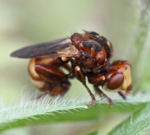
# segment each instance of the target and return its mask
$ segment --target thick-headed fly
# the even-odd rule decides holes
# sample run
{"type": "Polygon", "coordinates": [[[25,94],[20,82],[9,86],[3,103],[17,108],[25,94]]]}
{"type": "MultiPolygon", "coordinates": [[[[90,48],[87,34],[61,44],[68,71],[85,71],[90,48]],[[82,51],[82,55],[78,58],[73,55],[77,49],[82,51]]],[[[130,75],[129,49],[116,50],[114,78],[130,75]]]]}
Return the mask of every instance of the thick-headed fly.
{"type": "Polygon", "coordinates": [[[45,43],[38,44],[23,48],[16,51],[11,54],[12,57],[27,58],[31,59],[29,63],[28,70],[33,82],[39,89],[48,94],[52,96],[64,95],[68,91],[71,84],[69,80],[73,78],[76,78],[84,85],[92,99],[91,103],[95,104],[96,100],[94,95],[86,84],[86,80],[93,85],[95,92],[99,95],[104,97],[108,100],[109,104],[112,104],[112,100],[100,89],[103,88],[113,91],[117,91],[120,96],[124,99],[126,99],[125,95],[129,93],[132,87],[131,72],[131,66],[128,61],[124,60],[118,60],[111,63],[110,59],[112,56],[113,51],[111,42],[104,37],[95,32],[87,32],[86,30],[83,34],[75,33],[70,37],[66,38],[45,43]],[[64,69],[69,72],[64,72],[64,69]]]}

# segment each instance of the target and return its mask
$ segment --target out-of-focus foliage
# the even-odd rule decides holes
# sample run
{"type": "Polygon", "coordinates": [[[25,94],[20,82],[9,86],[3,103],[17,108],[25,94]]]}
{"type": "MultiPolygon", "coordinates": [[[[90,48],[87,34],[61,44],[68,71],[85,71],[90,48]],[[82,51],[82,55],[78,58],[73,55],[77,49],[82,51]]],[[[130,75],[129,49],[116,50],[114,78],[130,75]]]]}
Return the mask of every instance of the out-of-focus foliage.
{"type": "Polygon", "coordinates": [[[135,42],[136,47],[135,50],[136,50],[134,62],[134,76],[136,87],[137,85],[136,90],[149,90],[150,73],[149,71],[150,67],[150,63],[148,61],[150,57],[150,44],[149,46],[150,38],[150,9],[149,11],[150,6],[149,3],[142,1],[141,4],[141,13],[140,17],[139,26],[137,29],[137,36],[135,42]]]}
{"type": "Polygon", "coordinates": [[[143,128],[145,131],[145,129],[150,128],[150,104],[146,104],[144,105],[136,111],[126,120],[118,126],[110,133],[108,134],[111,135],[121,135],[119,134],[124,135],[139,135],[143,132],[143,128]]]}

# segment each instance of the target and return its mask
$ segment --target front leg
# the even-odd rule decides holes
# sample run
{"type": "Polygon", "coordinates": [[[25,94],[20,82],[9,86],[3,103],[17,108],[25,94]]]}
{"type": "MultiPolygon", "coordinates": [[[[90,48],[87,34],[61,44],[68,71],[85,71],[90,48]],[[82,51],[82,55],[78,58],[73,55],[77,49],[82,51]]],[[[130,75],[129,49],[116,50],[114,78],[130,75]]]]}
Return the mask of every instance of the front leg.
{"type": "Polygon", "coordinates": [[[89,94],[92,100],[91,103],[93,105],[97,104],[96,103],[96,99],[94,95],[86,84],[86,79],[83,73],[82,72],[80,67],[79,66],[75,66],[74,69],[74,73],[75,75],[78,79],[85,87],[89,94]]]}
{"type": "Polygon", "coordinates": [[[95,91],[99,96],[104,97],[108,100],[109,104],[112,105],[113,103],[111,99],[111,98],[108,97],[99,87],[99,86],[103,86],[106,82],[106,78],[105,75],[99,75],[97,76],[88,78],[89,82],[93,84],[94,86],[95,91]]]}
{"type": "MultiPolygon", "coordinates": [[[[109,104],[113,104],[113,103],[111,99],[111,98],[108,97],[99,87],[99,86],[104,87],[102,86],[106,84],[107,86],[108,84],[107,88],[110,84],[111,87],[114,83],[116,84],[117,82],[118,84],[119,80],[115,80],[116,82],[116,83],[114,81],[112,85],[111,81],[109,82],[106,77],[105,75],[99,75],[94,77],[88,78],[90,83],[94,84],[94,88],[97,94],[101,95],[100,96],[104,97],[108,100],[109,104]]],[[[120,91],[118,93],[125,101],[126,98],[124,94],[120,91]]],[[[119,85],[120,87],[120,84],[119,85]]]]}
{"type": "Polygon", "coordinates": [[[111,106],[113,103],[112,99],[105,94],[97,85],[94,85],[94,88],[97,94],[98,93],[101,97],[105,97],[111,106]]]}

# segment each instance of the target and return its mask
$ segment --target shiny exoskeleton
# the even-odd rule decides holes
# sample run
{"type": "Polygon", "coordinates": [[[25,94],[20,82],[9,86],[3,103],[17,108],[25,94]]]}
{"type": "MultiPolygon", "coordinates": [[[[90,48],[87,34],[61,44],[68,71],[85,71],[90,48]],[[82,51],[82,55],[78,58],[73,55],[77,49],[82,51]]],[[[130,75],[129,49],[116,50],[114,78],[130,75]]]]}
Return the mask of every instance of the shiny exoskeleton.
{"type": "Polygon", "coordinates": [[[110,63],[110,59],[112,56],[113,51],[111,42],[104,37],[95,32],[88,32],[84,31],[86,32],[82,34],[74,33],[71,37],[63,39],[41,44],[29,46],[19,50],[12,53],[11,56],[23,58],[31,58],[29,65],[29,72],[31,76],[33,82],[38,88],[46,93],[50,94],[51,96],[64,95],[68,90],[71,85],[69,81],[72,78],[77,78],[86,88],[92,99],[92,104],[95,104],[96,100],[94,95],[91,91],[86,84],[86,80],[92,84],[93,84],[93,87],[97,94],[106,98],[111,105],[113,101],[100,89],[103,87],[108,90],[117,91],[121,97],[125,99],[125,94],[129,93],[132,87],[131,72],[131,66],[128,61],[124,60],[118,60],[110,63]],[[63,71],[66,69],[67,73],[63,71]]]}

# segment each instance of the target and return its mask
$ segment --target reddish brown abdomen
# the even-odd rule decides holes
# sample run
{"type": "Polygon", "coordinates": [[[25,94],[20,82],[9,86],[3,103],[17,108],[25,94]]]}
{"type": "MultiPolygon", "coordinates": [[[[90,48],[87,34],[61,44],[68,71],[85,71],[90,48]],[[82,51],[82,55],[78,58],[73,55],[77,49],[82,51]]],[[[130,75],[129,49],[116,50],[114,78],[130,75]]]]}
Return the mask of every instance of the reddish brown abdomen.
{"type": "Polygon", "coordinates": [[[35,85],[37,87],[41,90],[46,92],[53,96],[62,95],[66,93],[66,92],[69,88],[70,84],[64,73],[64,72],[59,69],[62,63],[62,61],[58,58],[34,58],[30,60],[29,67],[28,66],[29,73],[31,77],[32,81],[35,85]]]}

